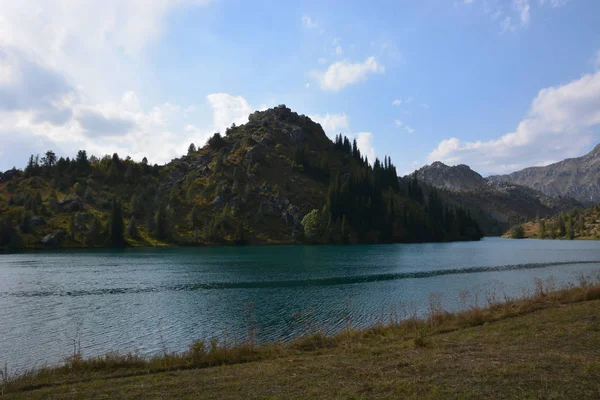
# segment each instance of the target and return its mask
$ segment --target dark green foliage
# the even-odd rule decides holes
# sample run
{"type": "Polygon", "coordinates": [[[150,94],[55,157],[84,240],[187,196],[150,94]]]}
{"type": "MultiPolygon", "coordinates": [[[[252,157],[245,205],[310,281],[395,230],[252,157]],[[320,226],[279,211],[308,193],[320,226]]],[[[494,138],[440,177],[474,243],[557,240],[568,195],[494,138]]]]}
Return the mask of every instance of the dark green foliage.
{"type": "Polygon", "coordinates": [[[14,233],[22,232],[27,246],[39,246],[43,238],[60,230],[68,232],[59,243],[65,246],[126,246],[125,237],[131,238],[131,245],[195,244],[296,243],[304,238],[314,243],[379,243],[479,239],[478,228],[465,210],[446,207],[435,193],[426,197],[416,180],[410,182],[407,196],[406,187],[400,187],[395,167],[389,157],[374,160],[372,167],[360,151],[357,140],[338,135],[332,144],[319,127],[307,118],[288,113],[282,109],[284,126],[271,119],[259,118],[252,124],[230,128],[228,136],[213,135],[202,150],[190,144],[188,153],[194,157],[183,156],[163,166],[149,165],[146,158],[138,164],[130,158],[120,159],[117,153],[98,158],[80,150],[74,158],[57,158],[52,151],[46,152],[40,163],[39,157],[32,154],[23,173],[17,170],[4,172],[0,177],[0,220],[3,238],[0,246],[7,247],[9,242],[18,243],[14,233]],[[45,224],[34,228],[27,216],[43,216],[45,224]],[[304,216],[304,234],[299,224],[304,216]],[[122,205],[117,199],[127,199],[122,205]]]}
{"type": "Polygon", "coordinates": [[[110,221],[110,229],[109,246],[116,248],[125,247],[126,243],[124,236],[124,224],[123,220],[122,207],[120,202],[115,198],[112,202],[112,207],[110,221]]]}
{"type": "Polygon", "coordinates": [[[520,224],[516,225],[511,228],[511,238],[516,239],[522,239],[525,237],[524,233],[524,229],[522,225],[520,224]]]}
{"type": "Polygon", "coordinates": [[[221,134],[217,132],[212,136],[208,139],[207,144],[214,150],[220,150],[226,143],[224,139],[222,138],[221,134]]]}
{"type": "Polygon", "coordinates": [[[127,236],[133,239],[137,239],[139,238],[139,234],[136,222],[134,216],[132,216],[127,227],[127,236]]]}
{"type": "Polygon", "coordinates": [[[152,229],[154,235],[157,239],[162,240],[167,240],[169,236],[169,229],[167,217],[167,211],[165,205],[160,205],[154,216],[154,223],[152,229]]]}

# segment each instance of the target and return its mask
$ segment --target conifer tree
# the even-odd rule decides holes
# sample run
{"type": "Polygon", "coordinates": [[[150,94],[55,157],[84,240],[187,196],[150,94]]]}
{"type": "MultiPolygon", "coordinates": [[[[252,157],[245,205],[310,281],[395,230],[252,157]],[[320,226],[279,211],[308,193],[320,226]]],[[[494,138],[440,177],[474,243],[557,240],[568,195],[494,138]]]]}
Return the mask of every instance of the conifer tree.
{"type": "Polygon", "coordinates": [[[123,219],[122,208],[120,202],[115,198],[113,198],[112,205],[110,221],[110,229],[109,244],[111,247],[118,248],[125,247],[126,244],[124,236],[124,224],[123,219]]]}

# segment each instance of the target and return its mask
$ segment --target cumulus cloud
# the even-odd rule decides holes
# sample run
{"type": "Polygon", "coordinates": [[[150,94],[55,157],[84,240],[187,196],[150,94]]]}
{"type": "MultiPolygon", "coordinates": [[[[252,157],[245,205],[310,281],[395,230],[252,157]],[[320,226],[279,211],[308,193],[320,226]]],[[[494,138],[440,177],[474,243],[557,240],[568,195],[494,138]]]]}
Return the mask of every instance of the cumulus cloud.
{"type": "Polygon", "coordinates": [[[108,0],[99,2],[72,0],[50,1],[44,0],[32,0],[27,2],[27,7],[22,6],[19,2],[9,1],[0,2],[0,48],[16,48],[27,54],[31,59],[41,63],[54,71],[58,71],[75,86],[83,86],[88,96],[105,99],[109,96],[120,96],[124,87],[138,86],[143,53],[149,44],[158,38],[163,31],[165,17],[172,10],[185,4],[199,6],[208,4],[210,0],[108,0]]]}
{"type": "MultiPolygon", "coordinates": [[[[211,0],[107,0],[100,3],[74,0],[49,1],[45,0],[30,0],[25,7],[15,2],[0,2],[0,148],[20,149],[26,147],[15,144],[16,139],[39,144],[37,152],[49,148],[64,151],[68,156],[81,147],[99,155],[116,151],[123,154],[146,156],[158,162],[168,161],[173,155],[181,154],[192,135],[182,127],[183,121],[194,113],[193,109],[176,106],[165,103],[143,110],[134,91],[123,93],[127,88],[140,88],[144,83],[139,80],[145,70],[143,61],[145,49],[162,34],[167,14],[181,5],[203,6],[211,0]]],[[[0,167],[6,167],[4,154],[0,167]]]]}
{"type": "Polygon", "coordinates": [[[311,74],[317,81],[321,89],[329,91],[338,91],[349,85],[353,84],[366,79],[369,74],[382,73],[386,70],[384,67],[377,63],[375,57],[371,56],[362,63],[353,63],[346,60],[333,63],[328,67],[326,71],[313,71],[311,74]]]}
{"type": "Polygon", "coordinates": [[[213,109],[213,114],[214,128],[218,131],[224,133],[226,129],[234,123],[237,124],[242,124],[248,122],[248,116],[253,110],[242,96],[233,96],[226,93],[214,93],[207,96],[207,98],[213,109]]]}
{"type": "Polygon", "coordinates": [[[85,133],[90,136],[114,136],[123,135],[129,132],[135,125],[133,121],[121,118],[109,118],[102,114],[102,113],[91,110],[84,110],[78,115],[76,119],[85,133]]]}
{"type": "Polygon", "coordinates": [[[64,102],[70,97],[74,96],[75,91],[62,75],[48,67],[41,65],[33,60],[20,50],[15,48],[0,47],[0,111],[30,111],[35,114],[35,118],[42,121],[46,120],[55,123],[62,123],[71,116],[64,106],[64,102]]]}
{"type": "Polygon", "coordinates": [[[395,125],[398,127],[401,127],[403,124],[404,123],[400,120],[396,119],[395,121],[395,125]]]}
{"type": "Polygon", "coordinates": [[[373,136],[371,132],[362,132],[352,133],[348,132],[349,128],[349,121],[346,113],[330,114],[328,113],[324,115],[315,114],[308,117],[320,124],[329,138],[334,141],[336,135],[341,134],[348,137],[350,139],[356,139],[358,147],[363,155],[366,155],[371,163],[375,160],[375,155],[376,153],[372,141],[373,136]]]}
{"type": "Polygon", "coordinates": [[[501,173],[508,172],[528,166],[546,163],[550,160],[558,160],[579,155],[598,138],[593,129],[600,125],[600,70],[561,86],[546,88],[540,91],[532,103],[528,114],[518,125],[515,131],[506,134],[494,140],[486,141],[463,142],[455,137],[443,140],[427,157],[430,162],[438,160],[449,163],[466,163],[478,170],[489,173],[501,173]]]}
{"type": "Polygon", "coordinates": [[[375,151],[374,147],[372,143],[372,138],[373,136],[371,132],[358,132],[355,136],[357,143],[357,145],[362,154],[368,157],[370,163],[372,164],[375,160],[375,151]]]}
{"type": "Polygon", "coordinates": [[[348,119],[345,113],[331,114],[328,113],[324,115],[314,114],[316,115],[309,115],[310,119],[320,124],[327,135],[330,139],[334,139],[336,135],[348,129],[348,119]]]}

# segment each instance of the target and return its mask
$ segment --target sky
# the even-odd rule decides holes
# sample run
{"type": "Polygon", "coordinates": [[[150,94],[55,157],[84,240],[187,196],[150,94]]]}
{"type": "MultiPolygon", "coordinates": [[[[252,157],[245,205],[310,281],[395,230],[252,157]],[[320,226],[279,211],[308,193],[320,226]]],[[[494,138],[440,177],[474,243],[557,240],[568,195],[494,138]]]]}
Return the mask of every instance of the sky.
{"type": "Polygon", "coordinates": [[[467,164],[484,175],[511,172],[528,166],[543,165],[584,154],[600,143],[600,0],[458,0],[370,1],[338,0],[294,1],[204,0],[30,0],[26,2],[0,1],[0,170],[24,167],[30,154],[41,154],[50,149],[60,156],[72,156],[81,148],[97,156],[116,153],[161,164],[185,153],[190,142],[202,146],[209,136],[233,124],[245,123],[250,112],[282,104],[320,123],[331,138],[340,132],[354,139],[371,161],[389,154],[401,175],[438,160],[450,165],[467,164]]]}

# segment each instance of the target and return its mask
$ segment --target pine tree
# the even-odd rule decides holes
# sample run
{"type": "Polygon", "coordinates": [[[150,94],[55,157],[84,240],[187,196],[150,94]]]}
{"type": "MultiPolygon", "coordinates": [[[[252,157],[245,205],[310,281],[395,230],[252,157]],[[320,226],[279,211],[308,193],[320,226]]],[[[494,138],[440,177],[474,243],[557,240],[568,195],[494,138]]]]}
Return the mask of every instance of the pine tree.
{"type": "Polygon", "coordinates": [[[127,227],[127,234],[130,238],[135,239],[139,238],[139,234],[136,222],[134,216],[132,216],[127,227]]]}
{"type": "Polygon", "coordinates": [[[125,247],[126,242],[124,236],[124,225],[122,212],[122,208],[120,202],[115,198],[113,198],[110,222],[110,229],[109,244],[111,247],[118,248],[125,247]]]}
{"type": "Polygon", "coordinates": [[[540,238],[542,239],[546,238],[547,235],[546,228],[545,220],[543,218],[540,222],[540,238]]]}

